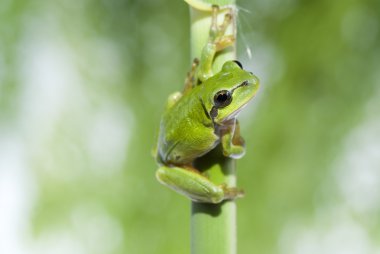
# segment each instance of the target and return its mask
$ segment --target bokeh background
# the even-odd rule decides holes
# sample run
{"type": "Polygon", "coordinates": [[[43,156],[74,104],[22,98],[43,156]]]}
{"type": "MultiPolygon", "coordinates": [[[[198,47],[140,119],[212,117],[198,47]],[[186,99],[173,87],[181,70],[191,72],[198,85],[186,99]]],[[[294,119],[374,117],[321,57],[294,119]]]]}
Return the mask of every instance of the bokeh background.
{"type": "MultiPolygon", "coordinates": [[[[116,253],[189,253],[189,201],[159,184],[154,177],[156,166],[150,152],[154,144],[160,116],[168,94],[181,88],[191,61],[189,57],[189,14],[187,5],[181,1],[157,1],[85,0],[49,1],[1,0],[0,5],[0,254],[116,253]]],[[[239,0],[239,59],[247,70],[251,70],[260,77],[262,84],[258,97],[240,116],[243,134],[247,142],[247,155],[238,162],[238,184],[246,190],[246,197],[238,201],[238,253],[277,254],[380,254],[380,248],[380,26],[380,1],[368,0],[331,1],[271,0],[239,0]]]]}

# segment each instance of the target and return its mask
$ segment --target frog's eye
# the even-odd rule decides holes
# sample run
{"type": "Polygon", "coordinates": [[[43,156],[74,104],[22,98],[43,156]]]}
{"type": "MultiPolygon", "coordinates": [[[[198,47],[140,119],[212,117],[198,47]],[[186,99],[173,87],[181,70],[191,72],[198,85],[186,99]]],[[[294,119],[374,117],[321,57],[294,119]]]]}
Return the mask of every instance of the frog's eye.
{"type": "Polygon", "coordinates": [[[218,92],[217,92],[214,97],[214,103],[215,107],[220,108],[226,107],[227,106],[231,103],[232,99],[232,97],[231,93],[227,90],[222,90],[218,92]]]}
{"type": "Polygon", "coordinates": [[[232,62],[235,62],[242,70],[243,68],[243,67],[241,63],[239,61],[235,60],[232,62]]]}

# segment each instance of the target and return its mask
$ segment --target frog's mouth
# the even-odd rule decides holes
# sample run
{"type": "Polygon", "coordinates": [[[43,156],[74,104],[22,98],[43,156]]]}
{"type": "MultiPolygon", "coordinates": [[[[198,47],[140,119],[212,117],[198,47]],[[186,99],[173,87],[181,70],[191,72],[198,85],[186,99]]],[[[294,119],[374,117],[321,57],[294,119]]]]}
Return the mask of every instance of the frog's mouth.
{"type": "Polygon", "coordinates": [[[214,123],[215,122],[222,123],[230,121],[232,119],[236,118],[239,114],[247,105],[252,99],[253,97],[248,100],[240,105],[233,113],[227,115],[222,118],[219,118],[217,121],[216,119],[222,109],[219,109],[215,107],[212,108],[210,112],[210,115],[214,123]]]}
{"type": "Polygon", "coordinates": [[[245,108],[250,100],[240,106],[236,111],[222,119],[222,120],[220,121],[225,122],[237,117],[240,113],[242,110],[243,109],[245,108]]]}

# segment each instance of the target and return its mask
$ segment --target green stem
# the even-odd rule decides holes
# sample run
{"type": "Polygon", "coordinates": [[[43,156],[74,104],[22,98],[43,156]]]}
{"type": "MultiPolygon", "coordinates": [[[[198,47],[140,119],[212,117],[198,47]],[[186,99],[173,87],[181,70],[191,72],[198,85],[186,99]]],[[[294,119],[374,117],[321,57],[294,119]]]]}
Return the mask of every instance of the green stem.
{"type": "MultiPolygon", "coordinates": [[[[235,201],[226,201],[220,204],[205,204],[192,202],[191,217],[191,254],[234,254],[237,252],[236,235],[236,206],[235,201]]],[[[222,155],[221,147],[219,146],[208,154],[196,161],[196,168],[202,171],[214,182],[220,184],[225,183],[229,186],[236,186],[235,164],[234,160],[227,158],[222,155]]],[[[202,11],[196,8],[190,7],[191,19],[191,55],[192,59],[200,57],[201,51],[208,38],[209,30],[211,22],[211,11],[202,11]]],[[[222,52],[217,54],[213,67],[214,71],[219,71],[223,63],[228,60],[236,59],[236,46],[230,47],[222,52]]],[[[227,4],[231,5],[235,3],[235,0],[228,1],[224,0],[204,1],[221,6],[227,4]]],[[[234,21],[227,31],[227,34],[235,33],[236,26],[234,21]]],[[[219,18],[222,20],[225,13],[221,13],[219,18]]]]}

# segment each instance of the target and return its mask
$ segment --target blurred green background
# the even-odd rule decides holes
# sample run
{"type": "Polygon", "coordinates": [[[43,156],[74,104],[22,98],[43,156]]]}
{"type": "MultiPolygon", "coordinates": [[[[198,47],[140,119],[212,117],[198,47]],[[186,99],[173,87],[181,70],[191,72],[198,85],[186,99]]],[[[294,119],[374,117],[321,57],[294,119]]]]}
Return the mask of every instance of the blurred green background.
{"type": "MultiPolygon", "coordinates": [[[[0,254],[57,253],[189,253],[189,201],[159,184],[153,175],[157,167],[150,152],[154,144],[160,116],[168,94],[181,88],[191,61],[189,57],[189,8],[183,1],[131,1],[109,0],[48,1],[2,0],[0,4],[0,254]]],[[[247,144],[247,155],[238,162],[238,184],[246,190],[246,197],[238,201],[238,253],[277,254],[315,254],[323,253],[380,254],[380,34],[380,2],[367,0],[332,1],[270,0],[239,1],[239,59],[245,68],[260,76],[262,85],[258,97],[239,117],[247,144]]]]}

